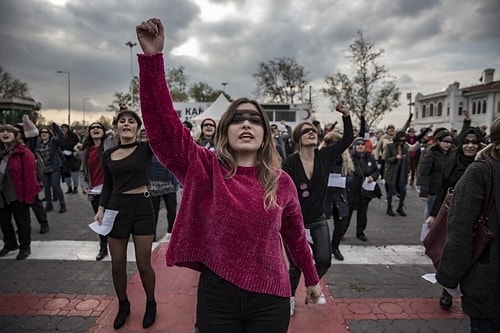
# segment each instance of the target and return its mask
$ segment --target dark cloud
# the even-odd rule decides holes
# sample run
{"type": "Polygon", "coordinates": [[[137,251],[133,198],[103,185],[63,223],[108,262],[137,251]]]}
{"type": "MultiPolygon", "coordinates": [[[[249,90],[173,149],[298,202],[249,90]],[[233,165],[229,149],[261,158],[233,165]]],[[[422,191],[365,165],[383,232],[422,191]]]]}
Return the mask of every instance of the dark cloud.
{"type": "MultiPolygon", "coordinates": [[[[128,41],[136,42],[135,25],[150,17],[160,17],[164,23],[166,32],[165,53],[167,67],[185,66],[192,82],[205,81],[215,88],[221,88],[221,82],[229,82],[225,90],[234,97],[249,96],[256,87],[252,77],[259,62],[279,57],[292,57],[307,70],[313,89],[313,94],[321,99],[320,89],[325,76],[339,71],[350,73],[349,61],[346,57],[347,48],[360,31],[379,48],[386,50],[382,59],[404,90],[429,93],[442,88],[454,81],[477,79],[484,68],[493,67],[500,71],[500,42],[499,31],[500,4],[498,0],[403,0],[397,1],[389,0],[354,2],[335,0],[300,1],[296,0],[273,1],[255,0],[212,0],[210,4],[225,5],[235,10],[221,21],[203,21],[202,16],[210,14],[196,4],[198,0],[151,0],[147,1],[125,0],[68,0],[65,6],[54,6],[47,0],[0,0],[0,67],[29,84],[32,95],[48,109],[65,109],[67,105],[67,88],[65,75],[57,74],[57,70],[71,70],[72,105],[75,110],[81,109],[84,97],[92,98],[87,104],[91,110],[102,111],[112,101],[114,92],[127,91],[130,80],[130,48],[124,44],[128,41]],[[201,52],[196,56],[174,56],[170,52],[193,37],[198,43],[201,52]]],[[[140,50],[138,45],[133,48],[133,72],[137,76],[137,63],[134,55],[140,50]]],[[[326,109],[327,101],[319,107],[326,109]]]]}

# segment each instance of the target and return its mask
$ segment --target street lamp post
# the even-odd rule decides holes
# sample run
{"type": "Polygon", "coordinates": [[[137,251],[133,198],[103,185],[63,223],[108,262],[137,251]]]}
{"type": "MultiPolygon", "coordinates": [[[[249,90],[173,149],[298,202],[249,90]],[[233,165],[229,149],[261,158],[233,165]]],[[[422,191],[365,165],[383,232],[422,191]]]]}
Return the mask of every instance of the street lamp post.
{"type": "Polygon", "coordinates": [[[222,82],[221,84],[223,87],[223,92],[225,93],[227,91],[225,90],[227,85],[228,85],[228,82],[222,82]]]}
{"type": "Polygon", "coordinates": [[[86,111],[85,104],[87,103],[84,103],[88,100],[90,100],[90,98],[84,98],[83,101],[83,126],[85,126],[85,115],[86,111]]]}
{"type": "Polygon", "coordinates": [[[408,94],[407,92],[407,97],[409,109],[409,113],[411,116],[412,110],[411,111],[412,105],[414,105],[414,103],[412,103],[412,94],[410,91],[408,94]]]}
{"type": "Polygon", "coordinates": [[[130,41],[128,41],[125,45],[130,47],[130,69],[131,81],[130,85],[131,103],[132,104],[131,107],[133,108],[134,103],[133,84],[132,85],[134,76],[133,73],[133,61],[132,48],[138,44],[130,41]]]}
{"type": "Polygon", "coordinates": [[[71,126],[71,104],[70,81],[70,71],[63,71],[59,70],[56,72],[60,74],[63,73],[67,74],[68,82],[68,126],[71,126]]]}

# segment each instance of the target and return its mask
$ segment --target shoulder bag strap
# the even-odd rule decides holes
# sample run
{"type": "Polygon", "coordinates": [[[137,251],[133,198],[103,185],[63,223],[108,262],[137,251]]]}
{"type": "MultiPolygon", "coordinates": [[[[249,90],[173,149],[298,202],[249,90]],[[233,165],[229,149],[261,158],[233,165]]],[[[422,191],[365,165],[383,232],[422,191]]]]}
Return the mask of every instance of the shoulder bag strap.
{"type": "Polygon", "coordinates": [[[484,163],[488,167],[489,175],[489,182],[488,193],[479,218],[477,223],[484,223],[488,220],[488,216],[493,200],[493,175],[492,168],[490,164],[490,163],[483,159],[481,159],[476,161],[484,163]]]}

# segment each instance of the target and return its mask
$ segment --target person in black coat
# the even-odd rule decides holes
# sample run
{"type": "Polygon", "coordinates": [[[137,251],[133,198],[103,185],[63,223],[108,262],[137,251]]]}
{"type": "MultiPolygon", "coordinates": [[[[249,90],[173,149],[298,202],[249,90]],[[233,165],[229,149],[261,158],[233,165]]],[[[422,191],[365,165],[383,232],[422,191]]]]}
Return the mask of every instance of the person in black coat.
{"type": "Polygon", "coordinates": [[[471,333],[500,332],[500,221],[500,178],[495,175],[500,175],[500,118],[497,118],[491,126],[491,143],[477,154],[476,159],[485,159],[491,166],[494,177],[490,178],[488,167],[485,163],[474,162],[467,167],[464,174],[457,182],[448,216],[448,234],[436,276],[437,281],[444,287],[452,289],[459,286],[462,294],[462,308],[470,317],[471,333]],[[491,178],[493,182],[493,203],[489,211],[486,227],[495,235],[476,263],[472,264],[474,230],[473,226],[482,209],[490,183],[491,178]]]}
{"type": "Polygon", "coordinates": [[[370,183],[376,182],[379,176],[379,171],[373,155],[365,151],[365,140],[359,137],[354,140],[352,145],[351,154],[352,160],[354,164],[354,169],[353,178],[347,189],[349,211],[350,213],[347,220],[345,231],[348,229],[353,210],[357,210],[357,216],[356,237],[362,241],[367,242],[367,237],[364,232],[367,225],[367,212],[370,201],[374,197],[380,197],[380,189],[377,190],[378,185],[375,183],[375,191],[368,193],[362,190],[362,185],[365,180],[370,183]]]}
{"type": "MultiPolygon", "coordinates": [[[[457,145],[457,149],[447,156],[442,172],[442,178],[440,181],[440,188],[439,188],[433,205],[426,220],[426,224],[432,224],[439,211],[449,189],[453,189],[460,178],[461,178],[467,168],[474,160],[479,149],[482,136],[478,129],[470,127],[470,128],[464,130],[456,139],[457,145]]],[[[444,309],[449,309],[452,305],[452,296],[444,288],[440,300],[440,306],[444,309]]]]}

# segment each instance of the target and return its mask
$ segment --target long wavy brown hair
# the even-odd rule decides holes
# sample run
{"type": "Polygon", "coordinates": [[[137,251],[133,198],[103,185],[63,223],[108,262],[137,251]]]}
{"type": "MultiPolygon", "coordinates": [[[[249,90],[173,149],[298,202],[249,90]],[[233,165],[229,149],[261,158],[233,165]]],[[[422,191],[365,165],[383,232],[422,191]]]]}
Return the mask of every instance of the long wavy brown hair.
{"type": "Polygon", "coordinates": [[[278,179],[280,174],[279,167],[279,156],[275,147],[274,139],[271,134],[272,133],[267,115],[257,101],[246,98],[241,98],[232,102],[223,114],[216,129],[215,138],[216,153],[218,158],[221,163],[231,170],[225,177],[226,179],[234,176],[237,170],[237,162],[235,159],[234,152],[229,144],[228,135],[228,130],[231,123],[232,117],[239,105],[246,103],[253,104],[264,119],[264,135],[262,144],[257,153],[257,162],[259,170],[259,179],[260,183],[264,189],[264,205],[265,209],[273,208],[277,206],[277,194],[278,179]]]}

